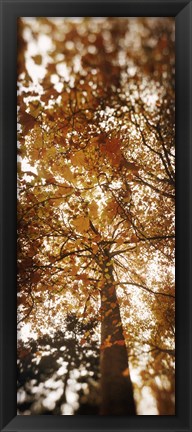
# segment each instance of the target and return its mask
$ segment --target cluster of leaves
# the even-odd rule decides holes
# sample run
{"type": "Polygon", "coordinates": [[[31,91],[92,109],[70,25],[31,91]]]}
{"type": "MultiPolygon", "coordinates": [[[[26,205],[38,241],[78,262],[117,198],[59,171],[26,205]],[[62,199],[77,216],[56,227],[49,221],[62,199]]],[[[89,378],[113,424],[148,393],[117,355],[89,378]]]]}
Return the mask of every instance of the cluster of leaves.
{"type": "MultiPolygon", "coordinates": [[[[59,26],[55,19],[39,18],[34,20],[20,19],[18,29],[18,105],[19,109],[18,156],[18,313],[21,330],[24,322],[30,323],[32,329],[40,335],[47,325],[47,331],[58,331],[66,314],[73,313],[85,323],[96,318],[98,323],[102,318],[100,303],[103,287],[111,281],[110,267],[113,274],[112,289],[116,290],[120,306],[126,342],[130,348],[134,368],[146,369],[140,376],[142,385],[146,380],[155,395],[160,392],[162,383],[159,358],[156,354],[156,349],[160,350],[167,380],[171,389],[174,378],[173,368],[167,360],[167,350],[172,350],[174,343],[174,197],[174,21],[170,19],[132,19],[110,18],[96,19],[84,18],[78,20],[62,19],[59,26]],[[150,352],[143,364],[139,353],[143,346],[150,352]],[[160,376],[160,385],[154,386],[154,378],[148,379],[145,374],[152,369],[150,376],[160,376]],[[43,48],[42,38],[46,39],[47,49],[43,48]],[[44,322],[45,313],[48,319],[44,322]]],[[[112,303],[104,313],[110,315],[114,308],[112,303]]]]}

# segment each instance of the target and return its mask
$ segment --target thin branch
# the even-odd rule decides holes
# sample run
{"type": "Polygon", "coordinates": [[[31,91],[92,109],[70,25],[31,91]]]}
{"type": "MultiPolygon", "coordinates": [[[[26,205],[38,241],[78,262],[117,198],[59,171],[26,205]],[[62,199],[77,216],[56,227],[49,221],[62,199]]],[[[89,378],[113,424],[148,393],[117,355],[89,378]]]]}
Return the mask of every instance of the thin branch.
{"type": "Polygon", "coordinates": [[[160,292],[156,292],[149,288],[141,284],[140,284],[133,282],[129,282],[123,281],[125,282],[118,282],[114,284],[117,285],[127,285],[136,286],[136,287],[144,290],[155,295],[159,295],[167,297],[174,298],[175,300],[175,296],[174,295],[160,292]]]}

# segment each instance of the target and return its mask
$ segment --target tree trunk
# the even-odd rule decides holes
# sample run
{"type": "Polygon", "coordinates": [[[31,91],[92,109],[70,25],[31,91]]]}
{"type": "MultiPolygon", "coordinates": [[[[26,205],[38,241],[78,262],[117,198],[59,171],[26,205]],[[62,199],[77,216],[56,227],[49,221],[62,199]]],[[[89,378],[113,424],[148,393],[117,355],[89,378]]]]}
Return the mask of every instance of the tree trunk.
{"type": "Polygon", "coordinates": [[[100,415],[123,415],[136,416],[136,411],[133,393],[133,389],[129,371],[128,356],[121,320],[119,305],[114,284],[113,272],[113,268],[108,257],[102,268],[104,272],[106,281],[101,293],[101,350],[100,359],[101,381],[101,406],[100,415]]]}

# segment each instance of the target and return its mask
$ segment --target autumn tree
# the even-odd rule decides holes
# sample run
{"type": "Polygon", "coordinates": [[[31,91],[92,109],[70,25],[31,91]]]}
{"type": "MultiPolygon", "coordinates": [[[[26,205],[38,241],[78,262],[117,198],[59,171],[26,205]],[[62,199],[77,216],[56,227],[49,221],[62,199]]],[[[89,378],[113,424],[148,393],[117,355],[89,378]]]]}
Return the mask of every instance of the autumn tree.
{"type": "Polygon", "coordinates": [[[18,302],[19,333],[27,322],[39,336],[43,331],[55,332],[63,328],[62,323],[68,314],[74,314],[82,324],[79,342],[83,347],[91,336],[90,331],[84,331],[82,327],[92,319],[98,322],[94,335],[100,342],[100,415],[136,415],[135,400],[139,400],[143,385],[147,384],[156,398],[159,414],[166,414],[166,400],[171,399],[168,415],[174,413],[174,160],[174,20],[165,18],[139,19],[106,18],[58,19],[37,18],[33,20],[20,19],[18,23],[18,302]],[[140,375],[140,384],[135,383],[135,398],[130,373],[130,364],[140,375]]]}

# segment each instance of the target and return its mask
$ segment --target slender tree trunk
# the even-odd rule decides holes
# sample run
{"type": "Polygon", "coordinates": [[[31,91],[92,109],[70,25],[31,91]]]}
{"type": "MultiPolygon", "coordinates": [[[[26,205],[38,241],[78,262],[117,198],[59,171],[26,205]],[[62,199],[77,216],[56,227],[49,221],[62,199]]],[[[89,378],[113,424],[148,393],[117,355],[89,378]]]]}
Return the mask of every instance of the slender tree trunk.
{"type": "Polygon", "coordinates": [[[100,414],[103,415],[123,415],[136,416],[136,411],[133,393],[133,388],[129,372],[128,355],[123,332],[121,319],[119,305],[114,284],[113,272],[113,268],[110,263],[110,259],[106,260],[103,269],[104,273],[106,276],[106,282],[102,290],[101,297],[101,351],[100,358],[101,380],[101,400],[102,398],[100,414]]]}

